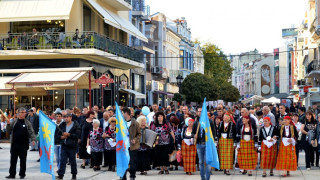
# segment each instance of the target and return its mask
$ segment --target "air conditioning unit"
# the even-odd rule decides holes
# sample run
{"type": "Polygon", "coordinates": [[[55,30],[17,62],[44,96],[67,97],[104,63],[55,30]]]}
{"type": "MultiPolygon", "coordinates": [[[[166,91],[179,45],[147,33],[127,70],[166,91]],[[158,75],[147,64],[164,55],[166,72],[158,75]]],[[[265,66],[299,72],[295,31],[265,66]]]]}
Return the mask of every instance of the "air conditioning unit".
{"type": "Polygon", "coordinates": [[[160,67],[156,66],[152,68],[152,73],[156,74],[160,74],[161,70],[160,67]]]}

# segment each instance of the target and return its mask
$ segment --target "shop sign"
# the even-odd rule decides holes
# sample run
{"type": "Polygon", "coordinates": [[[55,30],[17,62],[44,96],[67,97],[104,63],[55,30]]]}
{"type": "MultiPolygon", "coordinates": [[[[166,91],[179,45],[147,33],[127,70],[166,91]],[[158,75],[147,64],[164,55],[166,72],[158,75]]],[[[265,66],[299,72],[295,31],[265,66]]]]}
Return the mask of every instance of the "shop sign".
{"type": "Polygon", "coordinates": [[[107,75],[103,74],[103,75],[99,77],[99,78],[95,80],[95,83],[99,83],[100,84],[104,87],[108,86],[106,87],[108,87],[110,83],[114,83],[114,80],[113,79],[108,76],[110,75],[107,75]]]}
{"type": "Polygon", "coordinates": [[[312,87],[312,86],[304,86],[304,92],[307,93],[310,87],[311,89],[312,87]]]}
{"type": "Polygon", "coordinates": [[[300,89],[299,90],[299,96],[304,96],[305,94],[304,89],[302,88],[300,89]]]}
{"type": "Polygon", "coordinates": [[[154,91],[158,91],[159,89],[159,82],[157,81],[152,81],[152,89],[150,90],[154,91]]]}
{"type": "Polygon", "coordinates": [[[320,90],[320,88],[309,88],[309,92],[312,93],[318,93],[320,90]]]}

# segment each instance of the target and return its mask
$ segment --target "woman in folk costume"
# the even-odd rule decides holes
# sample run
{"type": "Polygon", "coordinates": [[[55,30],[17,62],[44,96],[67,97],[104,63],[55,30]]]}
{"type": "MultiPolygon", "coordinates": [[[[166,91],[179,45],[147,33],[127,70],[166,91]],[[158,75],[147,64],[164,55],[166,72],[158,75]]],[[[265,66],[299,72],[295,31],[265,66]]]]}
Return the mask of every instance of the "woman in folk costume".
{"type": "Polygon", "coordinates": [[[233,169],[234,157],[234,151],[235,145],[234,141],[236,140],[236,126],[234,122],[233,117],[231,113],[225,113],[223,116],[223,120],[219,125],[219,132],[218,136],[219,142],[218,144],[220,165],[220,169],[223,169],[226,175],[230,175],[229,169],[233,169]]]}
{"type": "Polygon", "coordinates": [[[188,126],[182,129],[181,138],[182,139],[181,144],[181,150],[183,161],[184,170],[188,175],[192,175],[193,174],[191,173],[196,171],[196,157],[197,151],[196,146],[192,137],[192,129],[194,121],[194,119],[189,119],[188,122],[188,126]]]}
{"type": "Polygon", "coordinates": [[[279,131],[276,127],[271,124],[271,120],[270,117],[264,117],[263,120],[264,125],[260,130],[259,137],[259,141],[261,144],[261,156],[260,169],[261,167],[263,169],[263,173],[262,177],[266,177],[266,169],[270,169],[270,176],[273,176],[273,168],[274,170],[276,164],[277,148],[277,139],[279,135],[279,131]]]}
{"type": "Polygon", "coordinates": [[[278,155],[277,160],[276,169],[279,170],[283,170],[283,174],[281,176],[283,177],[290,176],[289,170],[290,171],[296,171],[297,169],[296,152],[295,145],[298,135],[298,133],[292,121],[290,116],[285,116],[283,120],[283,124],[280,129],[280,146],[278,155]]]}
{"type": "Polygon", "coordinates": [[[242,120],[244,124],[240,126],[237,133],[237,140],[238,160],[239,168],[244,170],[242,174],[245,175],[248,171],[248,176],[252,176],[252,170],[256,169],[257,161],[257,153],[258,141],[257,130],[256,126],[252,126],[251,123],[249,116],[244,116],[242,120]]]}

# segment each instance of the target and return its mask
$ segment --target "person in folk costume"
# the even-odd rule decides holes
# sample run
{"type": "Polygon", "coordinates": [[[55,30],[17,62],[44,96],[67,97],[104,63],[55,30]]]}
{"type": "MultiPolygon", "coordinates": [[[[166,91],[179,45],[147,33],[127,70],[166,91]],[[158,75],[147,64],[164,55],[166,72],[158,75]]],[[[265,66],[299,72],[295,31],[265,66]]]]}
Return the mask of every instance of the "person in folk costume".
{"type": "Polygon", "coordinates": [[[257,154],[258,141],[257,130],[256,126],[252,126],[251,123],[249,116],[243,116],[243,120],[242,118],[243,123],[239,128],[237,131],[237,142],[238,158],[239,168],[245,170],[241,173],[244,175],[248,172],[248,176],[252,176],[252,170],[256,169],[258,155],[257,154]]]}
{"type": "Polygon", "coordinates": [[[262,177],[266,177],[266,169],[270,169],[270,176],[273,176],[273,168],[274,170],[276,164],[277,148],[277,139],[279,135],[279,131],[278,128],[271,123],[271,121],[270,117],[264,117],[263,120],[264,125],[260,130],[259,137],[259,141],[261,144],[261,157],[260,168],[264,169],[263,170],[263,174],[262,177]]]}
{"type": "Polygon", "coordinates": [[[277,160],[276,169],[278,170],[282,170],[283,172],[282,177],[290,176],[290,175],[289,171],[296,171],[297,169],[296,153],[295,144],[298,137],[298,133],[292,121],[290,116],[285,116],[283,120],[283,124],[280,129],[280,146],[278,155],[277,160]]]}
{"type": "Polygon", "coordinates": [[[229,169],[233,169],[234,158],[234,154],[236,135],[236,126],[231,113],[228,112],[223,115],[223,120],[219,125],[219,132],[218,136],[219,144],[218,142],[219,151],[220,169],[223,169],[226,175],[230,175],[229,169]]]}
{"type": "Polygon", "coordinates": [[[183,128],[181,135],[181,140],[182,138],[181,145],[181,150],[183,162],[184,171],[189,175],[191,175],[193,174],[191,173],[196,171],[196,157],[197,151],[195,143],[194,145],[194,140],[192,136],[192,128],[195,120],[190,118],[188,121],[188,126],[183,128]]]}

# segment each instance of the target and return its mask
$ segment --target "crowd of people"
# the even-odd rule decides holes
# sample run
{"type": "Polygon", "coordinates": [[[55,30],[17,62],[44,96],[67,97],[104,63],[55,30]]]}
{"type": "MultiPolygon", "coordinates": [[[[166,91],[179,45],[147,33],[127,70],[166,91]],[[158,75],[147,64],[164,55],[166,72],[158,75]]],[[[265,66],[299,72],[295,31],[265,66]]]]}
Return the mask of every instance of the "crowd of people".
{"type": "MultiPolygon", "coordinates": [[[[269,177],[274,175],[273,169],[282,171],[281,176],[285,177],[290,176],[290,171],[296,171],[298,167],[299,151],[304,150],[307,171],[314,166],[319,167],[319,161],[320,111],[315,104],[307,113],[305,108],[297,105],[290,107],[284,105],[254,106],[245,107],[242,103],[231,107],[219,104],[214,108],[208,108],[208,114],[210,127],[217,146],[220,165],[220,170],[226,175],[230,175],[230,170],[236,168],[240,169],[241,174],[251,176],[257,167],[263,169],[262,177],[266,177],[269,169],[269,177]]],[[[130,179],[136,179],[136,172],[140,172],[140,175],[147,175],[149,170],[158,168],[160,176],[175,171],[182,167],[185,173],[191,175],[199,169],[201,178],[205,180],[210,179],[213,170],[210,166],[206,166],[206,144],[205,129],[201,128],[199,123],[202,109],[188,106],[180,106],[176,108],[173,104],[163,108],[154,103],[150,108],[150,113],[144,115],[142,107],[129,108],[125,107],[120,107],[128,128],[130,141],[130,147],[129,151],[130,157],[130,179]],[[152,145],[146,143],[147,134],[150,130],[158,135],[152,145]]],[[[57,179],[63,179],[67,162],[71,165],[72,179],[76,179],[77,169],[76,158],[82,159],[82,163],[78,166],[82,169],[91,168],[95,171],[101,170],[101,166],[109,171],[115,172],[117,167],[116,160],[116,130],[115,106],[110,106],[104,109],[96,105],[89,109],[85,107],[81,110],[77,107],[65,110],[57,109],[52,113],[48,113],[48,117],[57,124],[55,135],[55,157],[57,164],[57,179]]],[[[32,151],[37,150],[39,146],[35,138],[38,134],[39,128],[39,118],[35,108],[28,109],[18,108],[16,116],[10,118],[6,113],[2,113],[2,120],[1,127],[11,135],[11,155],[9,175],[5,178],[15,178],[17,158],[20,157],[20,177],[25,178],[26,155],[30,145],[32,151]],[[27,137],[19,140],[17,136],[27,137]],[[25,148],[16,148],[21,146],[25,148]]],[[[120,179],[126,179],[125,173],[120,179]]]]}

